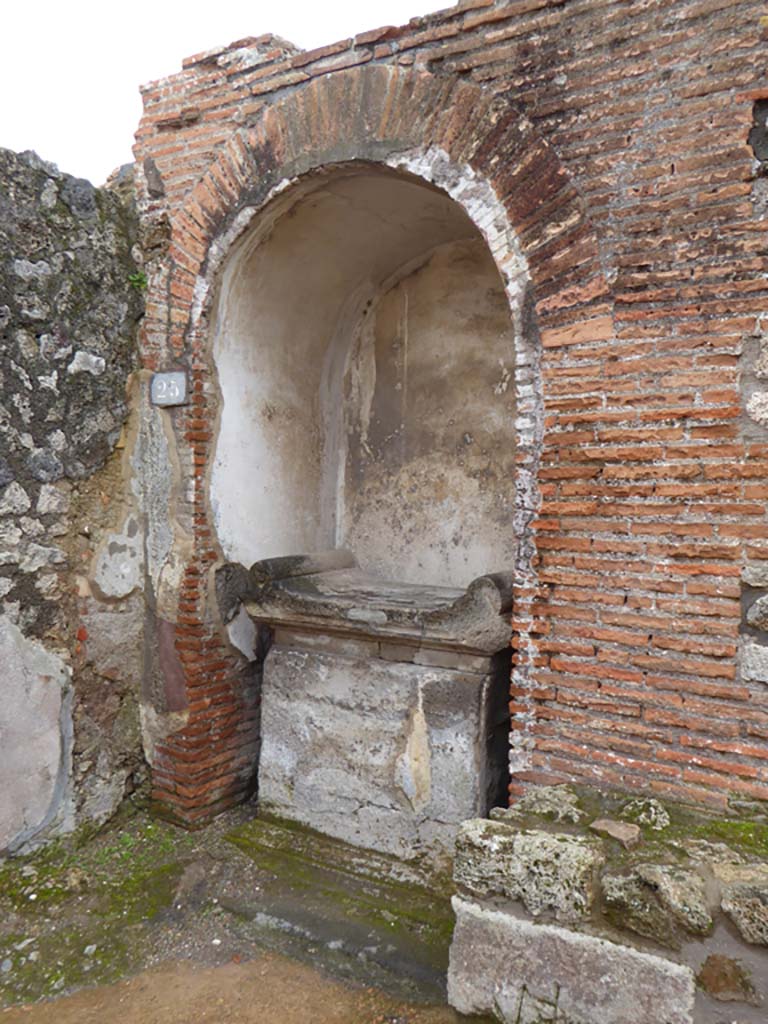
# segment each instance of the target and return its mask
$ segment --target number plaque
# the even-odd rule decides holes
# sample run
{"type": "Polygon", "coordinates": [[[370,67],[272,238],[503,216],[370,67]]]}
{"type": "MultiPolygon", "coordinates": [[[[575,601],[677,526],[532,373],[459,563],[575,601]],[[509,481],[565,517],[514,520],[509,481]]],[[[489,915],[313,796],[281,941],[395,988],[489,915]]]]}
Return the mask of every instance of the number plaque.
{"type": "Polygon", "coordinates": [[[150,395],[151,403],[158,406],[174,406],[187,404],[187,380],[186,373],[182,371],[177,372],[163,372],[155,373],[151,380],[150,395]]]}

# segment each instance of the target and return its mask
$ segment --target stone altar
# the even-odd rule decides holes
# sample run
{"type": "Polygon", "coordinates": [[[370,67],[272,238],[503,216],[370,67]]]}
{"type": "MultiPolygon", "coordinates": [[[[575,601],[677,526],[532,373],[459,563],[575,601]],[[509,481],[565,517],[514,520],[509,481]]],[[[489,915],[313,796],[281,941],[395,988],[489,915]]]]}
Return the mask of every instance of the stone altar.
{"type": "Polygon", "coordinates": [[[393,582],[362,571],[348,552],[332,551],[320,555],[266,559],[248,569],[230,564],[218,573],[219,602],[225,619],[233,618],[241,603],[255,623],[272,631],[272,642],[264,664],[259,802],[262,810],[300,823],[350,843],[410,860],[422,859],[433,869],[448,864],[460,821],[484,813],[505,795],[507,779],[510,578],[504,574],[479,577],[465,589],[393,582]]]}

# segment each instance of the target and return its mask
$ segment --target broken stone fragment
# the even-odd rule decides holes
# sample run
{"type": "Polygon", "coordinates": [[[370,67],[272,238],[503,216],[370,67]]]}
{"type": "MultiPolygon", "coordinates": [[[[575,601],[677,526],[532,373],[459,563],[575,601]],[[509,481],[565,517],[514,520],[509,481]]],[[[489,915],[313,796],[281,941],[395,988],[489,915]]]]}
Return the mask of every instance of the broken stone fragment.
{"type": "Polygon", "coordinates": [[[621,818],[641,826],[646,826],[659,831],[669,826],[671,820],[668,812],[661,802],[653,798],[637,798],[630,801],[623,806],[621,813],[621,818]]]}
{"type": "Polygon", "coordinates": [[[726,886],[723,891],[721,902],[722,909],[732,920],[738,929],[744,940],[752,944],[768,946],[768,882],[756,882],[751,884],[744,882],[726,886]]]}
{"type": "Polygon", "coordinates": [[[537,815],[559,823],[564,821],[578,824],[586,817],[579,807],[578,795],[569,785],[559,785],[557,786],[533,786],[510,808],[494,808],[491,812],[491,817],[496,820],[509,820],[513,821],[526,814],[537,815]]]}
{"type": "Polygon", "coordinates": [[[709,933],[714,924],[707,903],[705,882],[701,876],[685,869],[673,866],[644,864],[637,867],[637,874],[643,882],[654,890],[661,903],[685,930],[693,934],[704,935],[709,933]]]}
{"type": "Polygon", "coordinates": [[[747,620],[748,624],[756,628],[764,630],[768,630],[768,595],[758,599],[749,609],[747,613],[747,620]]]}
{"type": "Polygon", "coordinates": [[[625,849],[629,849],[637,845],[641,838],[641,831],[638,825],[630,823],[616,821],[612,819],[603,818],[594,820],[589,826],[592,831],[615,839],[623,845],[625,849]]]}
{"type": "Polygon", "coordinates": [[[608,918],[617,928],[631,930],[668,948],[677,948],[681,945],[676,921],[658,899],[655,888],[645,882],[635,869],[628,874],[604,874],[601,879],[603,896],[608,918]]]}
{"type": "Polygon", "coordinates": [[[759,1000],[749,974],[736,960],[721,954],[710,954],[704,962],[697,977],[698,984],[713,998],[720,1001],[745,1001],[759,1006],[759,1000]]]}
{"type": "Polygon", "coordinates": [[[598,842],[590,838],[519,829],[510,824],[479,819],[472,819],[462,824],[457,841],[453,875],[457,885],[480,897],[502,895],[513,900],[520,900],[533,917],[549,912],[561,921],[577,921],[590,913],[594,898],[594,875],[603,862],[602,848],[598,842]]]}

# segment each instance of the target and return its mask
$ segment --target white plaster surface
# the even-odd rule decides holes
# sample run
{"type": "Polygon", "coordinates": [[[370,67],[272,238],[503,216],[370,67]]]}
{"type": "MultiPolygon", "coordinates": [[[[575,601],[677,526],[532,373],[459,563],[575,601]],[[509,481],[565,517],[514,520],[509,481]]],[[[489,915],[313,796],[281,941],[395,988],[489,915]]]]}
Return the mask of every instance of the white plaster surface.
{"type": "Polygon", "coordinates": [[[121,531],[109,534],[101,546],[95,560],[93,572],[93,582],[105,598],[115,599],[124,598],[140,585],[143,575],[143,535],[137,518],[133,515],[128,515],[121,531]]]}
{"type": "Polygon", "coordinates": [[[12,851],[31,839],[53,820],[66,794],[70,759],[72,730],[69,695],[70,670],[62,660],[35,641],[29,639],[5,616],[0,616],[0,663],[3,667],[3,699],[0,708],[0,748],[3,770],[0,791],[0,851],[12,851]]]}
{"type": "MultiPolygon", "coordinates": [[[[498,271],[479,232],[459,203],[409,175],[361,169],[336,171],[275,220],[261,216],[226,264],[214,318],[213,347],[221,394],[221,418],[210,490],[214,521],[226,556],[247,565],[259,558],[343,546],[351,547],[364,567],[411,581],[464,585],[479,574],[513,566],[514,395],[509,386],[515,358],[513,321],[498,271]]],[[[467,200],[481,204],[474,181],[467,200]]]]}

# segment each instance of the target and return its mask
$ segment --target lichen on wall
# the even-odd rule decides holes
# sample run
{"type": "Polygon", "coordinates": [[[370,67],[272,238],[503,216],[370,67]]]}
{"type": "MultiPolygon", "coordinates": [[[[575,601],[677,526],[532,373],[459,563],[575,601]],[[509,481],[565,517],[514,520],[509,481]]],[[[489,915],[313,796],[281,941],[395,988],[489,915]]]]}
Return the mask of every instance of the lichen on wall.
{"type": "MultiPolygon", "coordinates": [[[[81,819],[109,817],[122,796],[128,776],[137,768],[138,733],[131,723],[137,716],[133,677],[110,641],[129,642],[144,614],[135,596],[133,611],[124,608],[126,593],[114,598],[92,589],[86,580],[102,533],[117,524],[124,485],[119,456],[115,456],[129,410],[127,386],[135,364],[135,333],[143,309],[134,212],[115,189],[102,189],[65,174],[32,153],[17,154],[0,149],[0,629],[15,657],[7,661],[0,715],[0,750],[6,812],[0,822],[0,852],[39,838],[52,827],[71,827],[81,819]],[[44,804],[26,788],[37,772],[52,780],[44,804]],[[110,616],[127,611],[132,626],[115,629],[110,616]],[[38,704],[51,712],[41,717],[34,711],[38,704]]],[[[103,558],[96,569],[104,575],[103,558]]]]}

